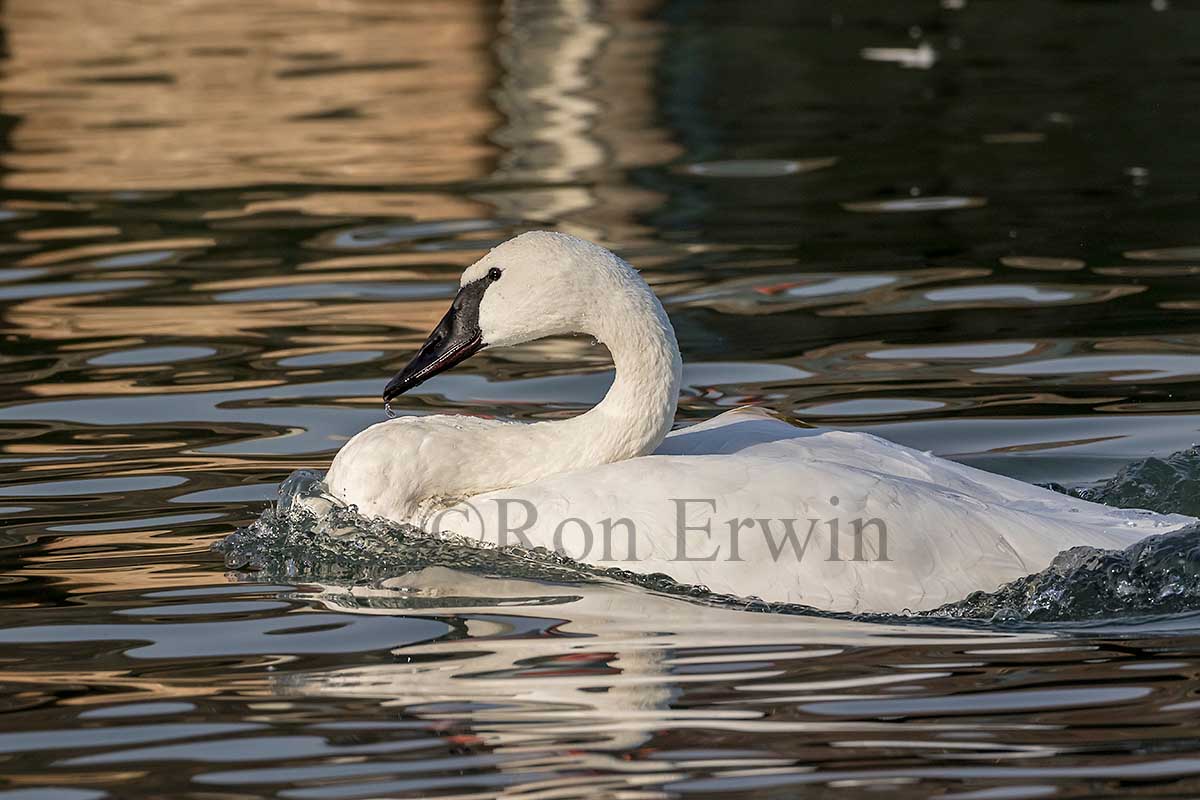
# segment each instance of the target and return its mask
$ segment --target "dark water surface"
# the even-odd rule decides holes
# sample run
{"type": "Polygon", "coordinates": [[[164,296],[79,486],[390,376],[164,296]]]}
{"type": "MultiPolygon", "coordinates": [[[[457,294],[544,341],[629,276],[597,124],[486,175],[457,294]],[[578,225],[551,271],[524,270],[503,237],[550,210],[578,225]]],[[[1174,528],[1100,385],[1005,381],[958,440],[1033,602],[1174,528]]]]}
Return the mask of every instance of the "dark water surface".
{"type": "MultiPolygon", "coordinates": [[[[379,389],[442,313],[461,270],[493,244],[530,227],[551,227],[599,240],[638,265],[671,311],[688,365],[680,421],[697,421],[739,403],[761,404],[818,424],[861,429],[1026,480],[1088,486],[1132,460],[1182,450],[1200,437],[1200,13],[1192,3],[977,0],[862,2],[526,2],[9,0],[0,7],[0,644],[0,798],[210,798],[842,796],[989,798],[1200,795],[1200,635],[1192,615],[1010,629],[967,623],[858,624],[706,607],[620,584],[533,583],[436,568],[363,587],[232,580],[210,545],[256,517],[290,471],[324,467],[344,438],[382,417],[379,389]]],[[[607,354],[580,339],[484,354],[399,402],[400,411],[449,410],[543,419],[577,413],[605,391],[607,354]]]]}

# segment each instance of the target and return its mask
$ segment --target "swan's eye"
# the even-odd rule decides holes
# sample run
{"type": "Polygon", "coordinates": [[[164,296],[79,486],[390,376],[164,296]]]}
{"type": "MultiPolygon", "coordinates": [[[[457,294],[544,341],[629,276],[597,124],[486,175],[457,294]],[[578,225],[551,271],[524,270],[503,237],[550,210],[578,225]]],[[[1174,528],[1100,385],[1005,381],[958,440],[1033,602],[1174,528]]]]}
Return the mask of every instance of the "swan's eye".
{"type": "Polygon", "coordinates": [[[501,278],[502,274],[502,270],[496,267],[492,267],[487,274],[488,279],[493,282],[497,281],[501,278]]]}

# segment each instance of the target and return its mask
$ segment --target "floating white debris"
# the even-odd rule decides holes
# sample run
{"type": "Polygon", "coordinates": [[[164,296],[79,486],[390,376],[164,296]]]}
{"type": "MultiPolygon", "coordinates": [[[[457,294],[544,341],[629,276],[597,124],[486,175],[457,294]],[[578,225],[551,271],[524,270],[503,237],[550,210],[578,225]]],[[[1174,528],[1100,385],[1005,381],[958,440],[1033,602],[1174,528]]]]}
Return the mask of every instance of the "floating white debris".
{"type": "Polygon", "coordinates": [[[889,200],[852,202],[842,204],[843,209],[854,212],[884,212],[888,213],[948,210],[980,207],[986,205],[986,198],[980,197],[952,196],[928,196],[926,197],[914,197],[889,200]]]}
{"type": "Polygon", "coordinates": [[[912,48],[865,48],[861,50],[861,57],[866,60],[896,63],[904,68],[929,69],[937,62],[937,53],[928,42],[922,42],[919,46],[912,48]]]}
{"type": "Polygon", "coordinates": [[[805,173],[833,166],[839,160],[835,157],[825,157],[799,160],[779,159],[749,159],[710,161],[685,165],[681,169],[688,174],[714,178],[753,178],[776,177],[805,173]]]}

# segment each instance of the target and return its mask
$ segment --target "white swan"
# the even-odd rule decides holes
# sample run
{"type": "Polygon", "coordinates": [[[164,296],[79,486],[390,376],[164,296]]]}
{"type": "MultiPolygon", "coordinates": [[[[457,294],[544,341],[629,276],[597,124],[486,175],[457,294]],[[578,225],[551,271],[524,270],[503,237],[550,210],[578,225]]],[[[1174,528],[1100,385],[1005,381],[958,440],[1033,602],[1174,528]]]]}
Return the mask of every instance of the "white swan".
{"type": "Polygon", "coordinates": [[[532,231],[498,246],[464,272],[454,304],[409,365],[388,384],[383,397],[388,401],[486,347],[501,347],[566,333],[588,334],[609,347],[617,375],[603,402],[573,419],[526,424],[461,416],[410,416],[379,423],[355,435],[337,454],[324,480],[332,493],[362,513],[500,543],[548,547],[591,563],[644,573],[663,572],[682,582],[706,585],[714,591],[844,611],[889,611],[929,609],[1044,568],[1058,552],[1073,546],[1124,547],[1146,534],[1179,528],[1193,519],[1103,507],[958,464],[865,434],[800,429],[754,409],[730,411],[704,423],[671,433],[682,365],[672,326],[660,302],[633,268],[603,247],[564,234],[532,231]]]}

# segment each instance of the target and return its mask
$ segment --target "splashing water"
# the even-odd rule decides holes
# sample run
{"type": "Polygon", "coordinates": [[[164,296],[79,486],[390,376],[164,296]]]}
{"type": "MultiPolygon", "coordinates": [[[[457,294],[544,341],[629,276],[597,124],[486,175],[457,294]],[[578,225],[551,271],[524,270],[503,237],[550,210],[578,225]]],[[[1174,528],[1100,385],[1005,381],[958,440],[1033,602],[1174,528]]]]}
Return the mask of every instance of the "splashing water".
{"type": "Polygon", "coordinates": [[[1123,550],[1108,550],[1086,547],[1073,548],[1058,555],[1046,570],[1016,580],[991,593],[978,592],[961,601],[927,612],[926,616],[983,619],[999,623],[1100,619],[1185,612],[1200,609],[1200,523],[1175,532],[1150,536],[1123,550]]]}
{"type": "MultiPolygon", "coordinates": [[[[1185,612],[1200,609],[1200,523],[1174,532],[1150,536],[1121,551],[1077,546],[1058,555],[1047,569],[1012,582],[991,593],[978,592],[962,600],[925,613],[929,616],[986,619],[995,622],[1078,620],[1185,612]]],[[[1200,448],[1193,447],[1162,459],[1150,458],[1131,463],[1100,487],[1075,490],[1052,487],[1081,499],[1122,508],[1140,508],[1200,517],[1200,448]]]]}
{"type": "MultiPolygon", "coordinates": [[[[572,583],[620,581],[661,593],[685,597],[708,604],[757,611],[885,621],[896,620],[895,615],[855,615],[826,612],[801,604],[782,604],[709,592],[708,587],[683,584],[661,573],[647,575],[616,568],[597,568],[544,548],[501,547],[447,533],[428,533],[410,525],[366,518],[328,493],[319,473],[303,470],[294,473],[281,485],[276,507],[266,509],[254,523],[233,533],[217,545],[229,568],[248,578],[370,586],[433,565],[469,570],[488,576],[572,583]]],[[[984,620],[996,624],[1084,620],[1200,611],[1200,527],[1199,523],[1174,532],[1150,536],[1121,551],[1078,546],[1060,554],[1046,569],[1011,582],[993,592],[977,592],[960,601],[904,619],[943,618],[984,620]]],[[[1152,458],[1130,464],[1100,488],[1069,491],[1073,496],[1117,506],[1146,508],[1165,513],[1195,513],[1200,510],[1200,450],[1193,448],[1162,459],[1152,458]]]]}
{"type": "Polygon", "coordinates": [[[1122,508],[1144,508],[1166,513],[1177,513],[1200,517],[1200,448],[1194,446],[1173,454],[1164,459],[1150,458],[1129,464],[1118,472],[1116,476],[1097,489],[1083,489],[1070,493],[1082,499],[1122,508]]]}
{"type": "Polygon", "coordinates": [[[767,610],[785,609],[817,613],[807,606],[772,606],[754,598],[742,599],[712,593],[705,587],[682,584],[661,573],[643,574],[616,568],[602,568],[588,565],[546,548],[502,547],[449,533],[430,533],[413,526],[364,516],[329,493],[320,473],[299,469],[281,484],[275,506],[267,508],[252,525],[237,530],[213,547],[223,554],[227,566],[242,577],[276,581],[307,581],[345,585],[370,585],[427,567],[444,566],[490,576],[571,583],[617,580],[663,593],[699,599],[710,603],[767,610]]]}
{"type": "Polygon", "coordinates": [[[302,469],[289,476],[280,487],[276,507],[266,509],[255,522],[223,539],[215,548],[224,554],[227,567],[240,572],[252,572],[271,579],[302,580],[356,584],[375,583],[401,574],[431,566],[451,566],[496,575],[553,578],[567,577],[553,564],[538,560],[525,564],[518,548],[502,548],[448,534],[430,534],[412,526],[363,516],[328,493],[319,473],[302,469]]]}

